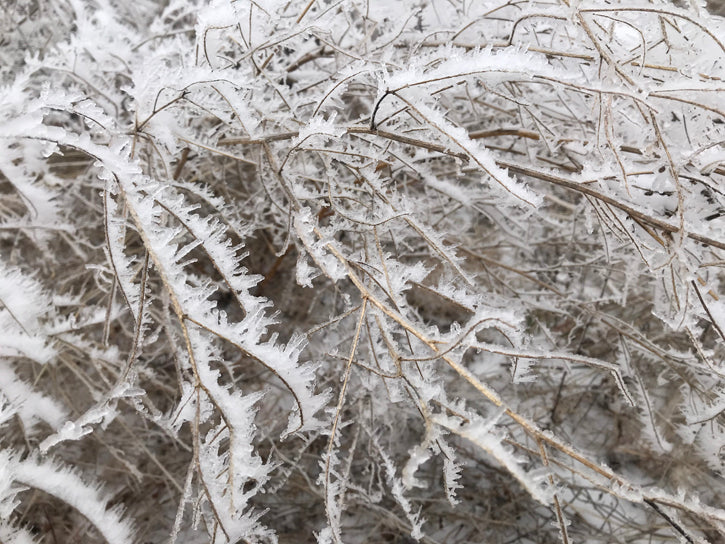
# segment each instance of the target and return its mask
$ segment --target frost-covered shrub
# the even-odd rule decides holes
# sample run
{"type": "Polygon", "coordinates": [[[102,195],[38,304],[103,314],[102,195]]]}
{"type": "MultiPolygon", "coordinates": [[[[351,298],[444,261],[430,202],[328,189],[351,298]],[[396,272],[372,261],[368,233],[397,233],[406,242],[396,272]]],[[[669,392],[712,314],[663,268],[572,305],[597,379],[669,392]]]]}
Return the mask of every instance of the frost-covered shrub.
{"type": "Polygon", "coordinates": [[[380,542],[721,541],[725,536],[725,394],[723,273],[725,242],[725,23],[694,2],[686,7],[666,3],[320,0],[169,1],[60,0],[6,3],[0,21],[0,542],[380,542]]]}

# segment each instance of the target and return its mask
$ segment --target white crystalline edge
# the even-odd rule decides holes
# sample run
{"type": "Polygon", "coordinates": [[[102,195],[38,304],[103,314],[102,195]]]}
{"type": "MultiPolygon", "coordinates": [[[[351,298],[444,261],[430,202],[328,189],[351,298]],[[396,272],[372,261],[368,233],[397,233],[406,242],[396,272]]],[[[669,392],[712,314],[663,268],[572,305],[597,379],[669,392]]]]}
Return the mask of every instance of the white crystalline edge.
{"type": "Polygon", "coordinates": [[[27,486],[41,490],[59,499],[77,510],[95,526],[109,544],[133,544],[133,531],[130,523],[122,518],[118,508],[107,509],[108,499],[97,486],[86,484],[74,471],[49,461],[40,461],[34,458],[30,458],[20,461],[6,452],[0,452],[0,465],[6,466],[5,477],[27,486]]]}

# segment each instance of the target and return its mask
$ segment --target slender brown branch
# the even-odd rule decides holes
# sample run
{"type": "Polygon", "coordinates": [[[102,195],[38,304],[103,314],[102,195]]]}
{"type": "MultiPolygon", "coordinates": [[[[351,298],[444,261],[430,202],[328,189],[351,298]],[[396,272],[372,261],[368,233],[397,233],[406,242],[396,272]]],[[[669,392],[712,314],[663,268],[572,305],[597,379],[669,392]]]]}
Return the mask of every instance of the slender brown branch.
{"type": "MultiPolygon", "coordinates": [[[[627,204],[594,189],[588,185],[570,180],[554,174],[537,170],[517,164],[498,160],[498,165],[513,172],[558,185],[595,198],[625,212],[633,218],[669,233],[676,233],[680,231],[679,226],[651,216],[627,204]]],[[[689,238],[704,244],[721,249],[725,249],[725,243],[695,232],[685,230],[685,235],[689,238]]]]}

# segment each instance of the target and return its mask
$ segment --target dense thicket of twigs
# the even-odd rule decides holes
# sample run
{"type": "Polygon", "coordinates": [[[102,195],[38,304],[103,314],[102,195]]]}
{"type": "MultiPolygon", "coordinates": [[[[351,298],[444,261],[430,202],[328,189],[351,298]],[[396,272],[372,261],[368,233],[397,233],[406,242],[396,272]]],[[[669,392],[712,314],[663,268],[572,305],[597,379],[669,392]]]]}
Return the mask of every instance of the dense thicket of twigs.
{"type": "Polygon", "coordinates": [[[725,537],[725,309],[722,267],[725,263],[725,24],[699,4],[629,1],[304,0],[220,1],[9,0],[0,12],[0,542],[321,542],[722,542],[725,537]]]}

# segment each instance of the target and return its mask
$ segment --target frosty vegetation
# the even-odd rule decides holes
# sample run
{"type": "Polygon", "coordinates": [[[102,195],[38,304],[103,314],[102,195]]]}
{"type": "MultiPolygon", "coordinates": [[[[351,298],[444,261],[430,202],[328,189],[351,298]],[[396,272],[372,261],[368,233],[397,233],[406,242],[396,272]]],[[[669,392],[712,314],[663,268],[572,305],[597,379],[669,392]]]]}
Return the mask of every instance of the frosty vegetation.
{"type": "Polygon", "coordinates": [[[724,542],[725,529],[725,19],[709,15],[702,2],[427,0],[8,0],[0,8],[0,543],[345,543],[724,542]]]}

